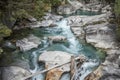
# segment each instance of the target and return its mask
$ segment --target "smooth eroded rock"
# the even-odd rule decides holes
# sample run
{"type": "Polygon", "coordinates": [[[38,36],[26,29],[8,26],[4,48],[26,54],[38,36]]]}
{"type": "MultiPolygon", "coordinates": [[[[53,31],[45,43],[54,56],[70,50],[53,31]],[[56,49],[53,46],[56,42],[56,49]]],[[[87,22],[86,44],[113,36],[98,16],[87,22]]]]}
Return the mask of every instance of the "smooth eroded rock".
{"type": "Polygon", "coordinates": [[[87,43],[90,43],[94,45],[95,47],[107,49],[112,48],[115,46],[115,34],[113,30],[114,29],[109,28],[108,23],[101,23],[103,24],[91,25],[90,25],[85,28],[86,34],[86,39],[87,43]]]}
{"type": "MultiPolygon", "coordinates": [[[[64,64],[62,63],[70,62],[71,61],[71,57],[72,55],[68,53],[59,51],[50,51],[42,53],[39,57],[39,61],[41,61],[45,63],[45,68],[48,69],[54,66],[64,64]]],[[[62,75],[64,72],[69,72],[70,70],[70,64],[67,64],[58,68],[55,68],[49,71],[48,72],[46,76],[46,80],[59,80],[59,79],[62,75]]]]}
{"type": "Polygon", "coordinates": [[[53,42],[65,42],[67,38],[63,36],[50,36],[47,38],[53,42]]]}
{"type": "Polygon", "coordinates": [[[2,80],[24,80],[22,78],[26,76],[30,75],[30,72],[20,67],[15,66],[12,66],[8,67],[3,67],[1,72],[2,76],[2,80]]]}
{"type": "Polygon", "coordinates": [[[20,48],[21,51],[25,51],[29,50],[33,48],[37,48],[41,43],[41,42],[40,38],[37,37],[33,35],[32,35],[28,36],[28,37],[21,40],[19,40],[16,42],[16,46],[20,48]]]}

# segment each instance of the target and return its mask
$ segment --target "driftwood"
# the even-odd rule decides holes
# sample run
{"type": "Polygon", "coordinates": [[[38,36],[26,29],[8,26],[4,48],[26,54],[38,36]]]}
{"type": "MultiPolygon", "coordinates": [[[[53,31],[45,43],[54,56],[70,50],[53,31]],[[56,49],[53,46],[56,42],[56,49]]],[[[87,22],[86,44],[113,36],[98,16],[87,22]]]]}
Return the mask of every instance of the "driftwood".
{"type": "Polygon", "coordinates": [[[75,73],[77,68],[76,67],[75,57],[73,56],[72,55],[71,60],[70,73],[70,80],[73,80],[74,78],[75,73]]]}
{"type": "MultiPolygon", "coordinates": [[[[37,75],[44,73],[55,68],[57,68],[67,64],[71,63],[71,61],[64,63],[60,65],[56,65],[48,69],[42,70],[44,71],[39,71],[33,74],[27,76],[21,79],[24,80],[25,80],[37,75]]],[[[74,59],[74,60],[78,60],[82,57],[79,56],[75,58],[74,59]]]]}

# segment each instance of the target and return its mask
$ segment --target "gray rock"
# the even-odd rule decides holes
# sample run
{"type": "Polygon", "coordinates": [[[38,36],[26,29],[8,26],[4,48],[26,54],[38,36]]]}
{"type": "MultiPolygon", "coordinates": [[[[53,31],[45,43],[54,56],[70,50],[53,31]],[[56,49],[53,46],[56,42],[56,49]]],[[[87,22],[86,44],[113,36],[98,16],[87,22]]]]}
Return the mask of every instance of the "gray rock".
{"type": "Polygon", "coordinates": [[[75,12],[74,8],[70,5],[62,5],[61,7],[60,5],[57,11],[58,14],[71,14],[75,12]]]}
{"type": "Polygon", "coordinates": [[[53,42],[65,42],[67,38],[63,36],[49,36],[48,39],[53,42]]]}
{"type": "Polygon", "coordinates": [[[14,44],[9,41],[5,41],[5,44],[4,42],[3,47],[15,50],[16,48],[14,44]]]}
{"type": "MultiPolygon", "coordinates": [[[[70,61],[71,59],[71,57],[72,55],[68,53],[59,51],[50,51],[42,53],[39,57],[39,61],[41,61],[45,63],[46,68],[50,68],[56,65],[59,65],[70,61]]],[[[64,72],[68,72],[70,69],[70,64],[67,64],[59,68],[57,68],[64,72]]]]}
{"type": "Polygon", "coordinates": [[[108,12],[109,13],[103,14],[92,16],[71,16],[65,19],[69,22],[67,24],[71,26],[84,26],[97,23],[98,22],[107,22],[107,19],[109,19],[109,16],[112,14],[108,12]]]}
{"type": "Polygon", "coordinates": [[[63,17],[63,16],[51,14],[52,13],[46,13],[46,15],[42,17],[46,20],[48,20],[59,21],[64,18],[63,17]]]}
{"type": "Polygon", "coordinates": [[[82,1],[74,0],[67,0],[70,5],[75,9],[73,10],[81,9],[81,8],[86,6],[82,3],[80,2],[82,1]]]}
{"type": "Polygon", "coordinates": [[[37,48],[41,43],[41,42],[40,38],[37,37],[33,35],[32,35],[28,36],[28,37],[21,40],[19,40],[16,42],[16,46],[20,48],[21,51],[25,51],[29,50],[33,48],[37,48]]]}
{"type": "Polygon", "coordinates": [[[72,26],[71,28],[75,36],[80,39],[84,39],[85,35],[85,33],[82,27],[74,27],[72,26]]]}
{"type": "Polygon", "coordinates": [[[120,50],[116,49],[111,49],[113,50],[108,50],[107,53],[108,55],[104,63],[103,64],[103,71],[102,69],[103,75],[100,80],[119,80],[120,78],[120,74],[119,76],[120,72],[120,57],[119,59],[120,55],[120,50]]]}
{"type": "Polygon", "coordinates": [[[87,43],[90,43],[94,45],[95,47],[107,49],[114,48],[115,46],[115,34],[113,30],[106,25],[109,23],[101,23],[103,24],[91,25],[90,25],[85,28],[86,34],[86,39],[87,43]]]}
{"type": "Polygon", "coordinates": [[[30,74],[30,72],[20,67],[15,66],[12,66],[8,67],[3,67],[2,70],[2,80],[24,80],[22,78],[30,74]]]}
{"type": "Polygon", "coordinates": [[[31,28],[40,27],[52,27],[57,26],[56,21],[60,21],[63,17],[63,16],[56,15],[48,13],[47,12],[45,16],[43,16],[44,20],[37,22],[34,24],[32,22],[31,27],[31,28]]]}

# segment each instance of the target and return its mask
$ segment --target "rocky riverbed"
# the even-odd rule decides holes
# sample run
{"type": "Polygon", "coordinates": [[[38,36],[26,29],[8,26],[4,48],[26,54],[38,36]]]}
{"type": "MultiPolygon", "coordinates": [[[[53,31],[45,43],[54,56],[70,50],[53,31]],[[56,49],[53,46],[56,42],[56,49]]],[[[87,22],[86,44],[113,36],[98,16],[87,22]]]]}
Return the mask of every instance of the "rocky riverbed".
{"type": "MultiPolygon", "coordinates": [[[[90,15],[74,15],[66,17],[61,16],[48,13],[43,17],[45,19],[42,21],[36,21],[35,19],[31,20],[34,22],[28,24],[26,27],[27,27],[33,30],[28,36],[21,39],[19,39],[13,42],[11,40],[11,46],[12,44],[16,45],[17,50],[14,51],[13,54],[17,53],[17,54],[21,55],[21,58],[19,58],[23,60],[20,65],[15,65],[19,63],[14,63],[7,67],[1,67],[1,73],[0,71],[1,79],[2,80],[20,80],[24,77],[31,74],[44,69],[45,66],[46,70],[48,68],[52,65],[53,65],[65,62],[70,60],[71,55],[77,56],[81,53],[87,57],[89,61],[93,58],[93,61],[83,64],[82,69],[80,68],[81,72],[77,74],[80,74],[79,79],[82,80],[119,80],[120,78],[120,49],[119,44],[116,40],[115,29],[116,31],[116,26],[113,24],[109,23],[110,17],[112,14],[110,5],[106,5],[104,6],[98,3],[93,2],[85,6],[83,5],[84,4],[77,1],[75,2],[69,2],[70,4],[68,5],[60,6],[58,10],[59,15],[60,14],[71,14],[76,12],[76,10],[80,9],[89,11],[93,11],[95,12],[101,10],[101,14],[89,16],[90,15]],[[97,50],[96,49],[100,49],[106,52],[107,56],[104,62],[101,61],[99,56],[101,53],[97,54],[97,50]],[[84,47],[84,44],[80,43],[81,39],[82,40],[86,43],[88,43],[95,47],[96,48],[94,51],[91,47],[86,49],[87,46],[84,47]],[[45,65],[44,67],[42,63],[39,63],[44,61],[45,65]],[[23,63],[24,61],[30,64],[23,63]],[[57,62],[53,62],[55,60],[59,61],[57,62]],[[29,65],[27,68],[24,66],[29,65]],[[100,9],[101,7],[99,6],[102,6],[102,10],[100,9]],[[38,59],[38,55],[39,57],[39,62],[38,59]],[[91,5],[94,3],[92,7],[91,5]],[[42,32],[42,36],[40,35],[42,32]],[[52,61],[52,64],[51,62],[50,62],[48,61],[52,61]],[[68,6],[73,5],[70,7],[68,6]],[[90,72],[89,70],[90,67],[90,72]]],[[[51,80],[56,79],[54,80],[59,80],[64,72],[69,72],[69,65],[66,65],[65,67],[59,68],[54,69],[48,72],[47,75],[46,80],[51,80]],[[56,76],[58,76],[53,78],[54,74],[56,76]]],[[[44,76],[46,75],[39,75],[32,78],[30,79],[35,80],[45,79],[44,76]]],[[[61,80],[69,80],[68,75],[67,78],[63,76],[61,80]]],[[[17,26],[13,29],[18,30],[24,27],[19,27],[17,26]]]]}

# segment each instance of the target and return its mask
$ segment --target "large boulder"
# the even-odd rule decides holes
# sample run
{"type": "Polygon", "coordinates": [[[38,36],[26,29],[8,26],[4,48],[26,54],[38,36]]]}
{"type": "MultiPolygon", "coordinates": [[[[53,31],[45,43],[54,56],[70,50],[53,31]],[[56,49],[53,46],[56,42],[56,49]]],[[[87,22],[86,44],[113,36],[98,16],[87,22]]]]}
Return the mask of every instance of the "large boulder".
{"type": "Polygon", "coordinates": [[[3,67],[1,71],[2,76],[2,80],[24,80],[22,78],[26,76],[30,75],[30,72],[26,70],[23,68],[15,66],[11,66],[9,67],[3,67]]]}
{"type": "Polygon", "coordinates": [[[114,48],[116,43],[115,42],[115,37],[114,30],[110,28],[109,29],[108,23],[101,23],[103,24],[91,25],[87,26],[85,29],[86,35],[86,39],[87,43],[90,43],[96,47],[101,48],[107,49],[114,48]]]}
{"type": "MultiPolygon", "coordinates": [[[[71,57],[72,55],[68,53],[59,51],[50,51],[42,53],[39,57],[39,61],[41,61],[45,63],[45,68],[48,69],[54,66],[64,64],[62,63],[70,62],[71,61],[71,57]]],[[[60,78],[64,72],[69,72],[70,70],[70,64],[67,64],[58,68],[55,68],[49,71],[48,72],[46,76],[46,80],[59,80],[60,78]]]]}
{"type": "Polygon", "coordinates": [[[20,48],[21,51],[25,51],[29,50],[33,48],[37,48],[41,43],[41,42],[40,38],[37,37],[33,35],[32,35],[28,36],[28,37],[21,40],[19,40],[16,42],[16,46],[20,48]]]}

